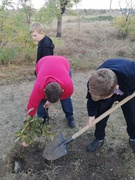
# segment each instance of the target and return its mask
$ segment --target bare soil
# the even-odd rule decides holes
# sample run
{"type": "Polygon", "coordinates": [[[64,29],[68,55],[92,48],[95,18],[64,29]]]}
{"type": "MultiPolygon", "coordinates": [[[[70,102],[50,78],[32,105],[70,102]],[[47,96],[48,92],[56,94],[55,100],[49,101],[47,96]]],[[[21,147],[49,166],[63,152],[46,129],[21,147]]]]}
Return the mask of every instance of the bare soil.
{"type": "MultiPolygon", "coordinates": [[[[110,180],[135,180],[135,155],[130,148],[126,131],[125,121],[120,109],[111,114],[106,131],[106,138],[103,146],[95,152],[91,153],[87,152],[87,146],[93,139],[94,128],[90,129],[72,142],[67,145],[68,153],[64,156],[54,161],[48,161],[43,158],[42,153],[48,142],[44,139],[35,142],[34,146],[30,146],[27,148],[20,146],[19,143],[15,143],[16,136],[15,133],[21,128],[25,115],[25,111],[28,99],[34,83],[33,67],[22,68],[20,69],[14,67],[14,71],[8,76],[6,71],[2,72],[0,82],[1,82],[0,89],[0,103],[1,101],[0,110],[0,179],[3,180],[38,180],[110,180]],[[15,168],[18,164],[20,172],[15,172],[15,168]]],[[[75,91],[72,97],[73,101],[75,120],[76,118],[77,127],[73,129],[69,128],[65,119],[61,107],[59,103],[52,105],[49,110],[50,119],[50,123],[52,126],[52,130],[56,135],[61,131],[65,139],[70,137],[87,124],[86,95],[86,84],[91,72],[90,71],[84,72],[73,72],[73,78],[75,89],[75,91]]]]}

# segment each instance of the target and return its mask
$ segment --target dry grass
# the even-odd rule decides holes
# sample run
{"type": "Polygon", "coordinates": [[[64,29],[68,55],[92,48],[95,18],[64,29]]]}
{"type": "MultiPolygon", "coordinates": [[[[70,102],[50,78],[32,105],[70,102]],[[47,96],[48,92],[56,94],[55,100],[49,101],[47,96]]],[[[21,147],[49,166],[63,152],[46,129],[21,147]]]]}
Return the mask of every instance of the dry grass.
{"type": "MultiPolygon", "coordinates": [[[[86,23],[79,23],[77,17],[76,19],[76,23],[68,20],[70,18],[75,20],[75,17],[64,17],[63,21],[62,38],[58,39],[63,42],[63,44],[59,46],[59,44],[57,44],[55,50],[55,54],[60,55],[66,56],[71,62],[72,68],[76,70],[84,70],[92,69],[96,67],[102,63],[105,59],[111,58],[122,57],[132,59],[134,58],[134,43],[133,41],[132,43],[130,39],[118,39],[117,36],[117,32],[118,30],[113,26],[113,22],[104,22],[98,21],[86,23]]],[[[54,29],[51,30],[54,32],[54,29]]]]}
{"type": "MultiPolygon", "coordinates": [[[[118,39],[117,34],[118,30],[113,26],[113,22],[103,21],[87,22],[80,22],[78,16],[64,16],[63,19],[62,33],[62,37],[61,38],[57,38],[55,37],[56,33],[56,22],[55,22],[47,29],[46,30],[46,34],[50,36],[53,40],[55,44],[55,55],[61,55],[66,57],[70,60],[72,69],[77,70],[88,70],[96,68],[98,66],[107,59],[110,58],[122,57],[126,58],[133,59],[135,54],[134,52],[135,48],[135,43],[129,39],[118,39]]],[[[28,65],[29,64],[23,60],[18,60],[21,62],[28,65]]],[[[34,67],[33,63],[32,65],[31,65],[32,61],[31,61],[29,65],[31,66],[34,67]]],[[[34,62],[36,60],[34,59],[33,59],[34,62]]]]}

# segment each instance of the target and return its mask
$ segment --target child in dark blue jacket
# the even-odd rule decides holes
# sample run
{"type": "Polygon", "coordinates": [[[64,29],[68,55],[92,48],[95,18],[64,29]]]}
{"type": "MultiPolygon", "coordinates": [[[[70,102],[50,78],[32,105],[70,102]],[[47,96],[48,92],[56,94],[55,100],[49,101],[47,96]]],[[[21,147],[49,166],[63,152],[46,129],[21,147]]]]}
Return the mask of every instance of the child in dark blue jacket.
{"type": "MultiPolygon", "coordinates": [[[[88,82],[87,87],[88,85],[88,90],[86,98],[87,98],[87,103],[88,117],[89,115],[88,122],[88,123],[91,128],[93,120],[102,114],[106,111],[112,106],[115,101],[120,101],[122,100],[129,95],[131,95],[135,90],[135,61],[124,59],[119,59],[110,59],[105,61],[91,76],[88,82]]],[[[134,152],[135,152],[135,96],[121,107],[126,121],[127,128],[127,132],[129,136],[129,142],[134,152]]],[[[94,151],[104,143],[105,134],[105,130],[109,116],[108,116],[96,124],[95,131],[94,136],[95,134],[95,138],[93,142],[88,145],[88,151],[92,152],[94,151]]]]}
{"type": "Polygon", "coordinates": [[[37,22],[36,22],[32,24],[31,23],[30,29],[30,33],[34,41],[38,42],[37,53],[37,57],[36,64],[42,57],[46,56],[55,54],[54,53],[53,51],[55,46],[54,45],[52,40],[46,35],[45,36],[45,31],[43,25],[41,23],[37,22]]]}

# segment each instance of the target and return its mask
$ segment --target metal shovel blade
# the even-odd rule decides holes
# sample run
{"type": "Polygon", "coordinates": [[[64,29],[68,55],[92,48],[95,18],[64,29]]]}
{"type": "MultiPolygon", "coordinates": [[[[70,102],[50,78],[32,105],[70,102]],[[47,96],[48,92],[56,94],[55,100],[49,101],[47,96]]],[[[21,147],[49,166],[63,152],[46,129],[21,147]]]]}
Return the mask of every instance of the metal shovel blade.
{"type": "Polygon", "coordinates": [[[58,136],[56,136],[52,142],[48,144],[43,153],[43,157],[48,160],[55,160],[67,154],[67,150],[64,137],[63,136],[61,132],[58,136]]]}

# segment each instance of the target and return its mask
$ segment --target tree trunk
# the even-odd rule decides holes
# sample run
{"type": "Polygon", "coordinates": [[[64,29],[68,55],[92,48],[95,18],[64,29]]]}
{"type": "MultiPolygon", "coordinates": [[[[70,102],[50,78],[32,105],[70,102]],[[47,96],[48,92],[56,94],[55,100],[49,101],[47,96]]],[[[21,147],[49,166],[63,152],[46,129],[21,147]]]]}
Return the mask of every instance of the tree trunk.
{"type": "Polygon", "coordinates": [[[113,0],[110,0],[110,7],[109,8],[111,12],[112,1],[113,0]]]}
{"type": "Polygon", "coordinates": [[[61,17],[58,18],[57,23],[57,30],[56,37],[61,37],[62,23],[62,14],[61,17]]]}

